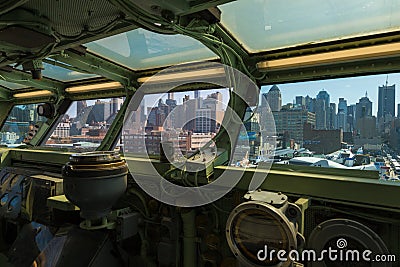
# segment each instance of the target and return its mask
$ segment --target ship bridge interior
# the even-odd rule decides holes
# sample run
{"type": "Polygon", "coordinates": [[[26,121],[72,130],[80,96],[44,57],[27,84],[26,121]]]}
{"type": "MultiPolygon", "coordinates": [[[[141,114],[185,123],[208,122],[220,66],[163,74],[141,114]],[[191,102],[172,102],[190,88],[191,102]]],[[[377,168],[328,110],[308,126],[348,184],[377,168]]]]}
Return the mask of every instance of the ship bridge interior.
{"type": "MultiPolygon", "coordinates": [[[[372,171],[354,167],[323,168],[304,161],[301,165],[277,164],[273,153],[283,141],[275,111],[263,91],[276,85],[397,74],[400,70],[400,1],[354,1],[190,0],[57,0],[3,0],[0,4],[0,266],[56,266],[175,266],[179,267],[276,266],[400,266],[400,183],[398,178],[382,179],[382,168],[372,171]]],[[[386,153],[392,143],[378,140],[379,154],[386,153]]],[[[282,154],[301,152],[284,147],[282,154]]],[[[310,122],[314,124],[319,115],[310,115],[310,122]]],[[[293,95],[303,95],[301,89],[293,89],[293,95]]],[[[322,145],[323,154],[333,153],[322,145]]],[[[394,120],[387,124],[399,127],[394,120]]],[[[316,144],[316,139],[310,138],[309,143],[316,144]]]]}

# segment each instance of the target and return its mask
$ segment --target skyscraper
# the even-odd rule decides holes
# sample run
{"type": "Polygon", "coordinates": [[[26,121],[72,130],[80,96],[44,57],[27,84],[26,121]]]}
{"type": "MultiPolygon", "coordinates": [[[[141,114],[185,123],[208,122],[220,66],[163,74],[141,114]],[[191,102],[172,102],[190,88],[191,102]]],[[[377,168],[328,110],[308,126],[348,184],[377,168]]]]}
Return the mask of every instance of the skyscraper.
{"type": "Polygon", "coordinates": [[[316,100],[315,112],[316,118],[316,128],[317,130],[324,129],[329,129],[330,127],[330,119],[331,115],[330,110],[330,97],[328,93],[323,90],[318,93],[316,100]]]}
{"type": "Polygon", "coordinates": [[[343,111],[347,116],[347,100],[346,100],[343,98],[339,98],[338,108],[338,112],[343,111]]]}
{"type": "Polygon", "coordinates": [[[305,98],[305,102],[306,108],[309,112],[311,112],[315,113],[316,100],[315,98],[311,98],[311,97],[307,95],[305,98]]]}
{"type": "Polygon", "coordinates": [[[398,111],[397,116],[399,119],[400,117],[400,104],[398,104],[397,109],[397,113],[398,111]]]}
{"type": "Polygon", "coordinates": [[[124,100],[122,99],[124,98],[112,98],[110,104],[111,102],[111,112],[112,114],[116,114],[120,109],[122,105],[124,100]]]}
{"type": "Polygon", "coordinates": [[[304,96],[297,96],[296,95],[295,100],[296,105],[303,106],[307,105],[306,104],[306,100],[304,96]]]}
{"type": "Polygon", "coordinates": [[[385,117],[389,115],[393,117],[395,116],[395,85],[388,86],[388,81],[386,81],[386,84],[378,87],[378,110],[377,117],[380,118],[385,117]]]}
{"type": "Polygon", "coordinates": [[[218,92],[210,94],[207,98],[202,101],[202,105],[195,111],[196,116],[195,117],[195,128],[194,132],[201,133],[214,133],[218,131],[218,128],[222,121],[224,113],[222,108],[222,94],[218,92]]]}
{"type": "Polygon", "coordinates": [[[336,104],[334,103],[330,103],[328,115],[328,121],[327,119],[328,124],[327,126],[329,130],[337,129],[337,119],[336,108],[336,104]]]}
{"type": "Polygon", "coordinates": [[[86,107],[87,109],[87,104],[86,100],[79,100],[81,101],[77,101],[77,115],[83,112],[86,107]]]}
{"type": "Polygon", "coordinates": [[[276,133],[283,135],[286,131],[289,135],[288,137],[295,140],[295,142],[302,144],[303,142],[303,132],[305,123],[310,123],[311,125],[315,125],[315,114],[307,111],[308,110],[294,109],[289,109],[287,110],[282,110],[279,112],[273,112],[276,128],[276,133]]]}
{"type": "Polygon", "coordinates": [[[361,118],[368,116],[372,116],[372,103],[369,99],[366,92],[366,94],[365,97],[360,98],[359,102],[356,105],[356,121],[361,118]]]}
{"type": "Polygon", "coordinates": [[[352,132],[353,132],[356,124],[355,125],[356,111],[356,105],[354,104],[350,104],[352,105],[347,106],[347,120],[349,128],[348,127],[347,131],[352,132]]]}
{"type": "Polygon", "coordinates": [[[339,98],[338,108],[337,119],[337,128],[343,130],[343,132],[346,132],[347,130],[347,100],[346,100],[343,98],[339,98]]]}
{"type": "Polygon", "coordinates": [[[268,93],[266,95],[266,100],[268,103],[271,109],[271,111],[280,111],[282,107],[282,98],[280,90],[276,85],[273,85],[270,89],[268,93]]]}

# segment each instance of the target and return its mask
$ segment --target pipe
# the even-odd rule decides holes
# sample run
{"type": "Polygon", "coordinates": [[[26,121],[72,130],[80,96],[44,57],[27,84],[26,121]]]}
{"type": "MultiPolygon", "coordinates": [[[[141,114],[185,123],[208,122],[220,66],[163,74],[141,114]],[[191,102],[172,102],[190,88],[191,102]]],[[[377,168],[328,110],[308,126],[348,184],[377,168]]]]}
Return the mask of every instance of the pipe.
{"type": "Polygon", "coordinates": [[[196,245],[195,240],[196,240],[195,217],[195,212],[193,209],[189,210],[183,209],[181,213],[183,233],[183,267],[190,267],[197,266],[196,253],[196,245]]]}
{"type": "Polygon", "coordinates": [[[21,0],[17,1],[13,0],[9,0],[7,1],[3,1],[2,5],[1,3],[0,5],[1,11],[0,10],[0,15],[2,15],[28,2],[28,0],[21,0]]]}
{"type": "Polygon", "coordinates": [[[141,193],[137,190],[134,188],[130,188],[129,190],[128,188],[128,193],[130,193],[136,195],[142,203],[143,205],[146,216],[150,217],[150,213],[147,206],[147,202],[146,202],[145,198],[142,193],[141,193]]]}

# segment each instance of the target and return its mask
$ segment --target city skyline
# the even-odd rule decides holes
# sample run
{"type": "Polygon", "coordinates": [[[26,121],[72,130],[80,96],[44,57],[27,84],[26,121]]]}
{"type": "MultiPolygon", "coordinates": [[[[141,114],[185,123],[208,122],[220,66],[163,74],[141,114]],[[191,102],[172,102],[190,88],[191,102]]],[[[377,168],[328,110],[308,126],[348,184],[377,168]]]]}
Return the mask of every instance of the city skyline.
{"type": "MultiPolygon", "coordinates": [[[[377,116],[378,108],[378,87],[386,84],[386,79],[388,76],[388,85],[400,84],[400,74],[396,73],[394,74],[384,74],[365,76],[347,78],[333,79],[315,81],[281,84],[277,84],[282,94],[282,105],[294,102],[296,96],[308,96],[315,98],[320,91],[323,90],[327,91],[330,96],[331,103],[336,103],[336,108],[340,98],[347,100],[347,105],[356,104],[362,96],[364,98],[366,91],[369,99],[373,102],[372,113],[373,116],[377,116]]],[[[395,115],[397,115],[397,104],[400,103],[400,94],[395,94],[395,115]]],[[[264,86],[260,89],[262,93],[267,93],[272,86],[264,86]]]]}
{"type": "MultiPolygon", "coordinates": [[[[369,99],[373,102],[372,113],[373,116],[377,116],[378,108],[378,87],[386,84],[386,78],[388,78],[388,85],[400,84],[400,73],[393,73],[391,74],[383,74],[363,76],[335,79],[331,79],[323,80],[292,83],[276,84],[280,89],[282,97],[282,105],[294,102],[296,96],[308,96],[315,98],[320,91],[323,90],[327,91],[330,96],[331,103],[335,103],[338,108],[339,97],[347,100],[347,105],[355,104],[365,95],[366,91],[369,99]]],[[[226,106],[229,99],[228,90],[219,88],[219,89],[200,90],[200,96],[204,97],[212,91],[219,91],[223,96],[223,101],[226,106]]],[[[160,95],[162,94],[147,95],[145,103],[146,106],[152,106],[153,103],[157,103],[160,96],[164,101],[167,97],[167,93],[160,95]]],[[[174,97],[179,105],[181,100],[185,94],[189,94],[190,98],[194,98],[194,91],[192,91],[175,93],[174,97]]],[[[395,94],[395,115],[397,115],[397,104],[400,103],[400,93],[395,94]]],[[[268,93],[269,89],[274,85],[261,86],[261,93],[268,93]]],[[[73,118],[76,116],[76,108],[72,108],[70,114],[73,118]]],[[[87,104],[93,104],[89,102],[91,101],[95,102],[95,100],[89,100],[87,104]]],[[[71,105],[76,106],[75,102],[71,105]]]]}

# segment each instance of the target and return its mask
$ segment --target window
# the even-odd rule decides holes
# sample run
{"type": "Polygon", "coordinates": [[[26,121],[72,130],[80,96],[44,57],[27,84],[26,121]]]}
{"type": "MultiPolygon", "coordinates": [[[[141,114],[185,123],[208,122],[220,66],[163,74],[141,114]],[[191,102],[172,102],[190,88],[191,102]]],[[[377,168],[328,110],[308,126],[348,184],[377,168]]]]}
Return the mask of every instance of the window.
{"type": "Polygon", "coordinates": [[[313,167],[313,160],[303,158],[311,156],[325,158],[327,164],[322,164],[327,167],[346,169],[372,170],[384,173],[380,168],[382,161],[384,166],[390,166],[392,170],[388,175],[398,179],[396,170],[384,156],[388,154],[397,159],[400,152],[400,105],[397,100],[396,89],[400,80],[400,74],[383,74],[367,76],[273,85],[262,87],[262,99],[258,110],[262,110],[268,103],[274,117],[278,142],[274,160],[281,163],[298,164],[303,159],[303,163],[313,167]],[[302,158],[292,159],[286,155],[291,155],[302,158]]]}
{"type": "Polygon", "coordinates": [[[36,109],[39,104],[30,104],[28,105],[17,105],[13,107],[2,128],[0,133],[1,135],[1,144],[6,145],[10,147],[20,145],[27,141],[29,138],[33,137],[34,134],[40,126],[40,122],[47,119],[39,116],[36,109]]]}
{"type": "Polygon", "coordinates": [[[189,91],[182,93],[176,93],[145,95],[139,107],[135,111],[131,111],[127,120],[130,124],[124,126],[123,139],[123,146],[124,152],[137,155],[143,154],[154,155],[160,155],[160,142],[164,141],[173,142],[176,155],[188,156],[212,139],[218,133],[229,99],[229,91],[226,89],[217,89],[213,90],[189,91]],[[132,138],[139,140],[136,142],[128,142],[132,138]]]}
{"type": "Polygon", "coordinates": [[[110,98],[108,99],[74,101],[68,110],[58,123],[45,144],[48,147],[61,147],[68,148],[75,151],[93,151],[99,146],[115,118],[123,103],[124,99],[122,98],[110,98]]]}

